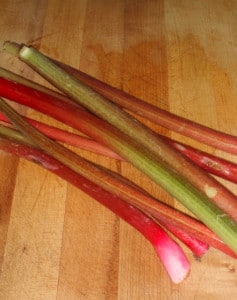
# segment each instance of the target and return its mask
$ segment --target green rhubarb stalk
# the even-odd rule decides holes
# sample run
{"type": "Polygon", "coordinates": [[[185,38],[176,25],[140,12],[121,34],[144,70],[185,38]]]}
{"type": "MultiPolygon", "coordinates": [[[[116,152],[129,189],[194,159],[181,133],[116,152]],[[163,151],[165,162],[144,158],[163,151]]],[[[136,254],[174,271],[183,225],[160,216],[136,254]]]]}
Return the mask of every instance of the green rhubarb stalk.
{"type": "MultiPolygon", "coordinates": [[[[140,144],[137,144],[128,137],[124,136],[123,140],[114,133],[112,131],[110,137],[116,147],[124,157],[132,162],[154,180],[170,192],[195,214],[212,230],[237,254],[237,223],[235,222],[217,206],[213,202],[209,201],[208,197],[193,186],[186,180],[170,169],[168,165],[163,162],[155,160],[154,156],[140,150],[140,144]]],[[[90,181],[93,177],[93,181],[110,192],[112,187],[107,184],[108,177],[104,176],[98,176],[98,169],[92,168],[90,174],[87,169],[83,169],[81,159],[77,155],[61,145],[51,140],[30,125],[13,109],[2,99],[0,99],[0,109],[11,121],[17,128],[43,150],[50,155],[73,170],[85,176],[85,171],[90,181]]],[[[89,164],[87,167],[90,168],[89,164]]]]}

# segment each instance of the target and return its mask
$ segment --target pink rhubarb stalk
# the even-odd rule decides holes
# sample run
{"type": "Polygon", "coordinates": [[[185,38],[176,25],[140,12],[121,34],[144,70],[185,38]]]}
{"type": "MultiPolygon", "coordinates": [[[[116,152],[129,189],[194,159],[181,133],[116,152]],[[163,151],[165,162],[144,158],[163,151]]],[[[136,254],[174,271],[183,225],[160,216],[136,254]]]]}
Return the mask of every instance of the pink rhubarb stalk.
{"type": "Polygon", "coordinates": [[[179,143],[171,140],[167,141],[180,152],[187,157],[204,170],[212,174],[237,184],[237,164],[219,157],[214,156],[210,154],[193,148],[184,144],[179,143]]]}
{"type": "Polygon", "coordinates": [[[184,280],[190,272],[190,264],[185,254],[178,244],[171,239],[164,229],[159,226],[156,222],[136,208],[130,205],[129,205],[118,197],[106,191],[92,182],[63,165],[59,162],[51,157],[36,149],[25,145],[0,138],[0,149],[11,153],[37,163],[69,182],[102,204],[128,223],[141,233],[148,241],[150,241],[173,282],[177,284],[184,280]]]}
{"type": "MultiPolygon", "coordinates": [[[[49,137],[60,142],[66,143],[66,144],[80,148],[80,149],[92,152],[106,156],[112,158],[120,160],[124,160],[122,158],[113,151],[97,142],[87,137],[86,137],[66,131],[53,126],[50,126],[46,124],[27,117],[24,117],[24,119],[40,131],[49,137]]],[[[7,118],[2,114],[0,112],[0,121],[4,122],[6,126],[11,126],[11,124],[7,118]]]]}
{"type": "MultiPolygon", "coordinates": [[[[4,78],[0,78],[0,95],[9,99],[30,107],[46,114],[74,128],[79,130],[103,144],[110,147],[108,138],[103,139],[103,137],[98,130],[107,131],[112,131],[111,126],[89,113],[78,105],[70,104],[69,100],[61,95],[57,98],[57,94],[47,94],[33,88],[25,86],[16,82],[12,82],[4,78]]],[[[199,168],[197,168],[191,164],[179,154],[175,153],[172,157],[179,160],[171,160],[178,163],[181,174],[197,180],[193,183],[199,188],[221,207],[224,211],[230,214],[234,220],[237,220],[237,201],[235,196],[228,190],[214,179],[199,168]]],[[[170,152],[167,150],[169,152],[161,151],[164,155],[164,159],[167,159],[166,154],[170,152]]],[[[160,149],[158,145],[156,149],[160,149]]]]}

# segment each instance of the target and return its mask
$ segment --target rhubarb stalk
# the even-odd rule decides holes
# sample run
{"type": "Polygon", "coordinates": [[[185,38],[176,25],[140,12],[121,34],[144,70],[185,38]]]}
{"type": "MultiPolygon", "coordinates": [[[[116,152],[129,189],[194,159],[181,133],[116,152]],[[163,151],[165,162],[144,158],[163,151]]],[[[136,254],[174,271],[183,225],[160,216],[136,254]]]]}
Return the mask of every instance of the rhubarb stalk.
{"type": "MultiPolygon", "coordinates": [[[[56,140],[81,149],[99,154],[112,158],[120,160],[122,160],[122,158],[114,152],[110,150],[110,149],[91,139],[87,137],[83,137],[83,136],[66,131],[53,126],[50,126],[46,124],[27,117],[24,117],[25,120],[36,128],[43,133],[52,139],[56,140]]],[[[4,122],[7,126],[11,126],[9,121],[4,115],[0,113],[0,121],[4,122]]]]}
{"type": "Polygon", "coordinates": [[[147,193],[142,193],[140,188],[134,190],[134,184],[129,184],[117,176],[112,176],[110,172],[106,172],[104,168],[97,167],[93,164],[73,153],[71,151],[56,143],[47,139],[35,129],[34,129],[28,124],[13,110],[1,99],[1,106],[2,108],[9,118],[13,117],[14,123],[24,131],[36,144],[40,143],[41,147],[47,152],[47,150],[57,158],[62,158],[63,163],[68,164],[69,168],[73,169],[106,190],[117,195],[127,202],[159,220],[162,224],[164,223],[172,226],[176,226],[180,229],[185,231],[196,238],[205,242],[211,246],[221,250],[233,256],[236,256],[223,243],[223,242],[202,224],[195,219],[171,208],[167,205],[158,201],[158,200],[148,196],[147,193]],[[32,137],[32,130],[33,132],[33,140],[32,137]]]}
{"type": "MultiPolygon", "coordinates": [[[[187,145],[180,143],[166,137],[167,142],[177,149],[181,153],[190,158],[192,161],[203,169],[212,174],[237,184],[237,164],[212,155],[202,151],[193,148],[187,145]]],[[[110,149],[91,139],[83,136],[66,131],[29,118],[25,117],[26,120],[35,127],[49,137],[53,139],[81,149],[112,158],[120,160],[123,160],[123,158],[112,151],[110,149]]],[[[4,122],[10,126],[10,122],[8,120],[4,115],[0,114],[0,121],[4,122]]],[[[1,78],[0,81],[1,84],[1,78]]]]}
{"type": "Polygon", "coordinates": [[[237,164],[219,157],[217,157],[208,153],[198,150],[186,145],[172,140],[167,141],[175,148],[180,152],[191,160],[197,165],[201,167],[204,170],[212,174],[237,184],[237,164]]]}
{"type": "Polygon", "coordinates": [[[171,130],[210,146],[227,152],[233,154],[237,154],[237,137],[213,129],[181,117],[164,110],[126,93],[90,76],[81,71],[60,62],[54,61],[69,73],[71,74],[100,94],[111,100],[113,102],[128,110],[157,124],[171,130]]]}
{"type": "MultiPolygon", "coordinates": [[[[190,272],[190,263],[179,245],[171,239],[165,231],[154,221],[139,210],[123,201],[116,196],[112,195],[83,177],[74,172],[60,163],[56,160],[34,148],[30,148],[21,144],[0,138],[0,149],[22,157],[31,161],[36,162],[74,185],[106,207],[140,232],[153,246],[157,254],[168,273],[172,281],[177,284],[184,280],[190,272]]],[[[207,248],[204,243],[201,252],[207,250],[207,248]]]]}
{"type": "MultiPolygon", "coordinates": [[[[202,256],[208,249],[208,245],[192,237],[178,227],[166,222],[166,217],[158,222],[164,226],[174,235],[181,241],[188,246],[195,256],[198,257],[202,256]]],[[[14,146],[10,147],[11,144],[2,142],[4,144],[2,145],[9,144],[8,148],[16,154],[23,156],[23,154],[28,152],[34,152],[34,148],[36,145],[30,143],[29,140],[18,131],[14,130],[14,129],[3,126],[0,125],[0,134],[4,139],[9,139],[18,145],[19,143],[19,147],[15,147],[14,146]],[[19,148],[19,152],[17,152],[18,148],[19,148]],[[27,147],[24,146],[29,146],[27,147]]],[[[55,172],[62,177],[64,174],[64,172],[58,173],[62,169],[59,170],[53,167],[51,168],[49,167],[53,164],[45,162],[44,166],[50,170],[55,172]]],[[[123,177],[123,181],[131,187],[138,189],[137,185],[131,184],[126,178],[126,181],[123,177]]],[[[140,193],[146,194],[146,197],[150,197],[148,193],[139,188],[140,193]]],[[[124,205],[127,205],[129,210],[130,205],[123,201],[124,205]]],[[[65,173],[65,177],[69,173],[73,171],[69,171],[65,173]]],[[[47,154],[42,154],[44,159],[47,154]]],[[[39,160],[35,158],[34,161],[36,162],[39,160]]],[[[83,176],[78,175],[79,179],[83,176]]],[[[38,150],[35,150],[36,154],[38,153],[38,150]]],[[[24,157],[29,159],[27,155],[24,157]]],[[[74,173],[75,177],[76,175],[75,171],[74,173]]],[[[55,159],[51,158],[52,161],[55,159]]],[[[36,156],[35,154],[32,158],[36,156]]],[[[120,176],[120,181],[122,178],[120,176]]],[[[65,166],[65,170],[67,169],[65,166]]],[[[222,249],[218,249],[222,251],[222,249]]],[[[165,204],[164,209],[165,211],[165,204]]],[[[229,254],[229,252],[226,253],[229,254]]]]}

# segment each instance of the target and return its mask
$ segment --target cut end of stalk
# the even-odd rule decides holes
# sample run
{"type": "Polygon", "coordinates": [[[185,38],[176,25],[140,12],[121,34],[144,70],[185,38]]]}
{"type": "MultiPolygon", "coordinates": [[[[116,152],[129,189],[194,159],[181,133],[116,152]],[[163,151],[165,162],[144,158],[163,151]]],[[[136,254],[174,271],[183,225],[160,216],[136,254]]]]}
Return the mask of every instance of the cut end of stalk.
{"type": "Polygon", "coordinates": [[[191,250],[192,250],[195,258],[197,259],[201,259],[201,258],[209,249],[209,245],[205,244],[207,243],[202,243],[201,241],[197,241],[199,242],[195,244],[195,248],[193,244],[192,247],[191,249],[191,246],[190,245],[191,250]]]}
{"type": "Polygon", "coordinates": [[[31,47],[25,46],[27,45],[23,45],[19,48],[18,53],[18,54],[22,59],[23,57],[23,59],[28,57],[29,56],[31,51],[31,47]]]}
{"type": "Polygon", "coordinates": [[[17,56],[19,52],[23,45],[24,44],[19,44],[15,42],[7,41],[6,40],[3,44],[3,50],[12,55],[17,56]]]}
{"type": "Polygon", "coordinates": [[[157,253],[166,269],[173,283],[178,284],[180,283],[187,278],[190,273],[191,267],[190,268],[190,263],[187,258],[185,254],[178,244],[172,240],[167,238],[166,240],[165,238],[164,238],[161,246],[161,241],[159,241],[159,242],[155,248],[156,253],[157,253]]]}

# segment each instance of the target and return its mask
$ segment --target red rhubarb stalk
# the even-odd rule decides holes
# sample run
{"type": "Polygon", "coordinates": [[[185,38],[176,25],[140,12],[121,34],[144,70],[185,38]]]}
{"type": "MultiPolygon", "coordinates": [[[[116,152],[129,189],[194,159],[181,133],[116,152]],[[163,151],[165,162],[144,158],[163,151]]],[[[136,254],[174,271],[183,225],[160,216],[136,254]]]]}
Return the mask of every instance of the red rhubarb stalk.
{"type": "Polygon", "coordinates": [[[207,244],[200,241],[200,240],[193,237],[188,234],[185,231],[181,230],[175,226],[168,224],[162,223],[160,220],[159,223],[163,225],[167,229],[175,236],[187,246],[193,253],[196,258],[200,258],[203,254],[205,254],[208,249],[208,245],[207,244]]]}
{"type": "MultiPolygon", "coordinates": [[[[122,158],[113,151],[97,142],[87,137],[83,137],[83,136],[66,131],[53,126],[50,126],[46,124],[27,117],[24,117],[24,119],[40,131],[49,137],[60,142],[66,143],[66,144],[80,148],[80,149],[92,152],[106,156],[112,158],[120,160],[122,160],[122,158]]],[[[7,126],[11,125],[9,121],[4,115],[0,113],[0,121],[3,121],[7,126]]]]}
{"type": "MultiPolygon", "coordinates": [[[[234,183],[237,183],[237,164],[212,155],[202,151],[193,148],[187,145],[180,143],[166,137],[168,143],[169,143],[179,151],[203,169],[207,171],[212,174],[228,180],[234,183]]],[[[29,118],[25,117],[26,120],[35,127],[49,137],[53,139],[81,149],[103,155],[114,159],[123,160],[123,158],[118,155],[107,147],[103,146],[99,143],[86,137],[63,130],[29,118]]],[[[0,120],[10,125],[10,123],[4,115],[0,113],[0,120]]]]}
{"type": "MultiPolygon", "coordinates": [[[[209,246],[205,243],[191,236],[176,226],[171,225],[170,223],[166,221],[167,217],[163,217],[161,222],[160,220],[160,223],[164,226],[174,235],[181,241],[188,246],[195,256],[198,257],[202,256],[207,250],[209,246]]],[[[0,125],[0,135],[6,139],[7,138],[15,142],[16,143],[20,143],[24,145],[32,148],[32,145],[29,144],[29,140],[27,139],[18,131],[0,125]]],[[[122,181],[134,189],[138,189],[138,187],[126,179],[126,180],[122,177],[121,176],[117,178],[122,181]]],[[[145,194],[146,198],[151,196],[146,192],[140,188],[139,187],[139,192],[145,194]]],[[[13,148],[13,150],[17,151],[17,149],[13,148]]],[[[23,148],[25,148],[20,146],[19,149],[23,148]]],[[[66,176],[67,175],[67,171],[65,175],[66,176]]],[[[79,178],[81,177],[79,174],[79,178]]],[[[164,209],[166,208],[164,205],[164,209]]],[[[47,165],[46,163],[45,166],[47,166],[47,165]]],[[[48,165],[49,167],[51,164],[48,165]]],[[[126,205],[130,206],[129,204],[126,205]]]]}
{"type": "Polygon", "coordinates": [[[232,154],[237,154],[237,138],[233,136],[213,129],[181,117],[164,110],[135,97],[103,82],[79,70],[60,62],[56,61],[57,64],[69,73],[76,77],[82,82],[97,92],[124,108],[157,124],[171,130],[194,139],[205,144],[232,154]]]}
{"type": "MultiPolygon", "coordinates": [[[[175,210],[166,205],[160,203],[157,199],[150,197],[145,193],[141,193],[140,188],[134,188],[134,184],[127,184],[127,181],[121,180],[121,176],[115,175],[111,171],[109,172],[102,168],[82,158],[63,146],[49,139],[29,124],[13,109],[4,101],[0,98],[0,104],[1,110],[21,132],[35,144],[47,153],[81,175],[85,177],[109,192],[114,194],[148,214],[153,216],[162,222],[170,223],[170,225],[177,226],[181,229],[201,240],[212,246],[217,245],[221,248],[220,239],[216,239],[215,235],[203,224],[194,219],[175,210]]],[[[223,241],[227,240],[227,245],[230,244],[230,247],[234,250],[236,246],[235,241],[236,228],[234,222],[231,222],[228,226],[229,218],[225,215],[223,216],[220,210],[215,207],[215,213],[219,216],[217,220],[219,227],[221,223],[223,225],[217,229],[218,233],[220,228],[227,234],[227,238],[223,235],[223,241]],[[222,222],[227,220],[227,224],[222,222]]],[[[173,183],[181,189],[183,188],[176,182],[170,180],[169,176],[165,176],[170,184],[173,183]]],[[[191,197],[196,195],[191,193],[190,196],[191,197]]],[[[135,150],[132,154],[136,155],[135,150]]],[[[205,213],[210,214],[209,210],[205,213]]],[[[131,143],[129,147],[133,147],[131,143]]]]}
{"type": "Polygon", "coordinates": [[[190,269],[190,263],[179,245],[171,239],[165,231],[155,222],[149,217],[133,206],[129,205],[118,197],[110,193],[99,187],[87,179],[74,172],[70,169],[66,167],[56,160],[40,151],[34,148],[30,148],[24,145],[4,139],[0,138],[0,149],[22,157],[31,161],[36,162],[74,185],[106,207],[140,232],[153,246],[158,256],[165,267],[171,279],[175,283],[179,283],[185,279],[189,273],[190,269]]]}
{"type": "Polygon", "coordinates": [[[193,148],[184,144],[170,140],[168,142],[180,152],[187,157],[204,170],[214,175],[218,176],[222,178],[230,181],[234,183],[237,183],[237,164],[219,157],[214,156],[210,154],[193,148]]]}
{"type": "MultiPolygon", "coordinates": [[[[103,136],[98,132],[99,128],[103,131],[112,131],[111,126],[106,123],[102,120],[100,120],[80,107],[68,102],[67,98],[60,96],[60,99],[55,96],[58,94],[50,95],[42,92],[34,88],[28,87],[18,83],[10,81],[0,77],[0,95],[14,101],[27,106],[49,115],[62,122],[69,125],[74,128],[79,130],[103,144],[110,147],[109,140],[108,138],[103,139],[103,136]]],[[[210,196],[221,208],[227,212],[237,221],[237,201],[235,195],[234,195],[220,184],[213,178],[209,176],[205,172],[198,168],[194,168],[188,161],[178,157],[179,168],[182,173],[196,179],[195,183],[199,188],[210,196]]],[[[165,151],[164,154],[164,159],[167,159],[165,151]]],[[[175,158],[179,155],[175,154],[175,158]]]]}

